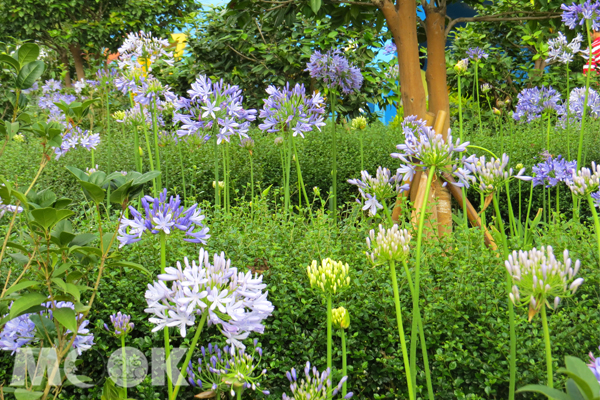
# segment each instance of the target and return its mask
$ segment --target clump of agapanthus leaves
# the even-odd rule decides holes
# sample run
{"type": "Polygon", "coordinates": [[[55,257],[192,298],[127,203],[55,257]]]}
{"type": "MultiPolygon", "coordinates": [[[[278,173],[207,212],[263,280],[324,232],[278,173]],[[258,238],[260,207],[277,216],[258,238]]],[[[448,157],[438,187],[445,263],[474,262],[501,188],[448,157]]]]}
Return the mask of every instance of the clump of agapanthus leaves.
{"type": "Polygon", "coordinates": [[[362,210],[369,210],[369,214],[373,216],[377,214],[377,210],[385,207],[381,203],[385,204],[388,199],[396,197],[398,193],[409,189],[409,184],[403,184],[403,176],[399,171],[393,176],[389,169],[380,167],[377,170],[374,178],[366,170],[361,172],[361,179],[352,179],[348,180],[349,184],[358,186],[359,192],[364,200],[366,200],[362,210]]]}
{"type": "Polygon", "coordinates": [[[410,116],[405,118],[401,126],[405,138],[405,142],[396,146],[398,153],[392,153],[391,157],[400,159],[404,164],[399,171],[404,173],[404,181],[411,181],[414,176],[416,166],[427,168],[436,167],[437,172],[447,172],[454,175],[458,180],[455,185],[461,187],[469,187],[469,181],[474,179],[470,174],[470,170],[462,168],[464,161],[468,162],[473,160],[474,156],[466,159],[459,158],[458,154],[466,151],[469,142],[460,142],[459,138],[453,143],[453,138],[449,130],[446,141],[442,136],[426,125],[425,121],[419,119],[415,116],[410,116]]]}
{"type": "Polygon", "coordinates": [[[573,61],[573,57],[580,52],[581,44],[583,40],[583,36],[579,33],[569,42],[567,42],[567,38],[560,30],[557,37],[549,40],[548,45],[548,57],[545,62],[559,62],[563,64],[568,64],[573,61]]]}
{"type": "Polygon", "coordinates": [[[580,263],[579,259],[573,263],[569,256],[569,251],[564,249],[562,261],[556,258],[552,246],[526,251],[513,252],[504,263],[513,283],[512,292],[508,295],[516,306],[529,306],[529,320],[545,306],[556,309],[562,299],[571,297],[583,282],[583,278],[575,278],[580,268],[580,263]]]}
{"type": "Polygon", "coordinates": [[[214,255],[211,263],[208,252],[201,248],[198,261],[184,258],[183,264],[177,261],[177,267],[167,267],[164,274],[160,274],[157,281],[149,285],[145,295],[148,307],[145,311],[152,315],[150,322],[156,325],[153,332],[162,330],[166,327],[177,327],[182,337],[186,336],[188,327],[193,326],[197,318],[207,314],[209,325],[217,325],[229,344],[242,349],[246,348],[242,342],[252,332],[262,333],[264,329],[262,321],[270,316],[274,308],[267,299],[268,293],[262,291],[267,287],[262,282],[262,276],[254,275],[249,271],[245,273],[231,266],[231,261],[225,258],[224,253],[214,255]]]}
{"type": "Polygon", "coordinates": [[[141,201],[142,208],[141,212],[130,205],[129,209],[133,219],[123,218],[120,225],[118,239],[121,247],[139,241],[145,233],[170,235],[174,231],[180,231],[184,233],[184,241],[206,244],[206,240],[210,237],[208,228],[203,225],[204,216],[197,204],[185,209],[178,195],[167,200],[167,190],[163,189],[159,197],[144,196],[141,201]]]}
{"type": "Polygon", "coordinates": [[[525,122],[531,122],[544,116],[556,115],[561,115],[565,112],[560,93],[551,87],[536,87],[523,89],[519,94],[515,112],[513,113],[513,117],[516,121],[525,122]]]}
{"type": "MultiPolygon", "coordinates": [[[[55,325],[53,321],[53,309],[67,308],[74,309],[74,304],[70,302],[58,301],[60,302],[48,302],[40,305],[46,309],[35,313],[29,313],[21,315],[7,322],[0,333],[0,349],[14,353],[19,351],[24,346],[28,346],[38,342],[45,342],[47,345],[49,339],[59,340],[56,337],[55,325]],[[38,327],[45,327],[39,330],[38,327]]],[[[77,334],[73,342],[72,348],[80,355],[91,348],[94,343],[94,335],[87,328],[90,320],[85,320],[79,324],[79,326],[77,334]]],[[[78,323],[83,319],[83,314],[79,313],[75,316],[78,323]]],[[[71,331],[67,329],[66,334],[71,335],[71,331]]]]}
{"type": "MultiPolygon", "coordinates": [[[[291,395],[289,397],[285,392],[282,396],[283,400],[327,400],[336,396],[342,388],[343,383],[348,379],[345,375],[336,386],[332,386],[331,375],[331,371],[329,368],[321,373],[313,366],[311,370],[310,362],[307,362],[304,371],[305,377],[298,381],[298,377],[295,368],[290,371],[286,372],[286,376],[290,382],[291,395]]],[[[344,400],[352,397],[354,393],[350,392],[344,396],[344,400]]]]}
{"type": "Polygon", "coordinates": [[[475,188],[486,196],[494,193],[500,189],[513,178],[528,181],[533,178],[523,175],[526,168],[521,168],[515,175],[512,168],[508,168],[509,159],[508,155],[503,154],[500,160],[492,157],[488,160],[483,156],[464,162],[465,167],[471,171],[476,180],[475,188]]]}
{"type": "Polygon", "coordinates": [[[207,347],[201,346],[202,357],[197,359],[197,363],[190,362],[187,367],[188,382],[194,387],[203,390],[206,396],[220,398],[220,393],[229,393],[233,396],[240,396],[244,390],[250,389],[254,391],[258,390],[266,395],[270,394],[268,390],[261,390],[260,380],[268,373],[266,369],[259,369],[262,356],[262,349],[258,346],[258,342],[256,338],[251,353],[241,349],[225,346],[221,350],[218,345],[209,344],[207,347]]]}

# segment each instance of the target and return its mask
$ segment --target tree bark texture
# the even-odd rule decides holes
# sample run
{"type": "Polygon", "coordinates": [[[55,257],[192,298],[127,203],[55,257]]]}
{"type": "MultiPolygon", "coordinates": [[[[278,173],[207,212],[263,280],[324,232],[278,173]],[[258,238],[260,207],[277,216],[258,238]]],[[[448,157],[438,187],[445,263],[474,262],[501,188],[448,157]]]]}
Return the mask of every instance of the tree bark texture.
{"type": "Polygon", "coordinates": [[[67,51],[64,49],[59,49],[59,55],[61,63],[65,65],[65,70],[66,72],[64,77],[64,81],[65,87],[71,87],[70,65],[70,63],[67,51]]]}
{"type": "Polygon", "coordinates": [[[82,56],[82,52],[79,44],[70,44],[69,47],[72,56],[74,60],[77,78],[79,80],[85,80],[84,61],[82,56]]]}

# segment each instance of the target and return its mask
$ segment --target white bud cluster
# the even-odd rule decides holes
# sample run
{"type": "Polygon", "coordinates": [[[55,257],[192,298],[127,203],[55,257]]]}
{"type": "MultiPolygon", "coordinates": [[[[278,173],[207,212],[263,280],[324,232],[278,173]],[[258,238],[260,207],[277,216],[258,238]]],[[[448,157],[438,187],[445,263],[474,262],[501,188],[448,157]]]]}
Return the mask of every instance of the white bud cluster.
{"type": "Polygon", "coordinates": [[[307,272],[311,286],[320,288],[324,292],[328,294],[335,294],[342,289],[350,285],[349,269],[349,265],[339,261],[335,261],[329,258],[327,258],[322,260],[321,264],[318,264],[316,260],[313,260],[311,265],[307,266],[307,272]]]}
{"type": "Polygon", "coordinates": [[[554,308],[558,308],[561,298],[571,297],[583,282],[583,278],[574,278],[580,267],[580,261],[576,260],[574,264],[569,257],[569,251],[565,249],[563,253],[563,262],[557,260],[550,245],[539,250],[535,248],[529,251],[514,251],[505,262],[505,266],[513,281],[512,292],[508,295],[515,305],[529,305],[530,320],[549,299],[553,299],[554,308]]]}
{"type": "Polygon", "coordinates": [[[572,192],[576,195],[581,196],[585,196],[598,190],[600,186],[600,165],[596,165],[596,163],[592,161],[591,169],[587,168],[582,168],[572,175],[571,179],[567,180],[566,182],[572,192]]]}
{"type": "Polygon", "coordinates": [[[382,264],[391,261],[402,261],[407,259],[410,249],[409,243],[410,243],[412,236],[406,229],[399,229],[398,225],[394,224],[392,228],[386,230],[381,224],[376,235],[375,229],[369,232],[369,235],[366,239],[369,249],[373,249],[371,253],[367,252],[367,256],[369,256],[374,264],[382,264]]]}

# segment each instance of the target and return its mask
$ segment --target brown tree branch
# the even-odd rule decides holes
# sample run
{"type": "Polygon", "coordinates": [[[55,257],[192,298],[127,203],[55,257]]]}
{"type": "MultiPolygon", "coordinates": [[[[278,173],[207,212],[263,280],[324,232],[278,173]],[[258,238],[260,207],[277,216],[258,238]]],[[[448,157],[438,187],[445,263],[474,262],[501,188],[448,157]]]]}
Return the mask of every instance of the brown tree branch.
{"type": "Polygon", "coordinates": [[[260,35],[262,39],[264,44],[267,45],[267,43],[263,35],[260,27],[256,19],[254,19],[254,21],[256,25],[260,35]]]}
{"type": "Polygon", "coordinates": [[[520,11],[516,11],[514,12],[509,12],[493,15],[473,17],[463,17],[450,20],[447,25],[445,33],[447,38],[450,31],[457,23],[466,22],[494,22],[517,21],[550,19],[561,18],[561,13],[554,12],[540,13],[524,13],[520,11]],[[530,15],[525,15],[514,17],[505,17],[502,15],[510,15],[512,14],[532,14],[530,15]]]}
{"type": "Polygon", "coordinates": [[[254,58],[253,58],[246,56],[238,51],[234,48],[228,44],[225,45],[237,54],[243,58],[248,60],[254,62],[260,63],[260,61],[254,58]]]}

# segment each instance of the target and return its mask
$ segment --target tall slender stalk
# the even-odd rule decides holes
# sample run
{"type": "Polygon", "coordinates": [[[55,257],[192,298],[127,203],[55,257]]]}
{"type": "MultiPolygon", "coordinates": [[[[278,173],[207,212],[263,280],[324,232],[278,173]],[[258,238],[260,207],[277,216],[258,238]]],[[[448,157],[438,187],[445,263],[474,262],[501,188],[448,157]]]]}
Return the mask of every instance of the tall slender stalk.
{"type": "Polygon", "coordinates": [[[327,294],[327,367],[332,371],[332,298],[331,294],[327,294]]]}
{"type": "Polygon", "coordinates": [[[481,108],[479,100],[480,95],[479,94],[478,68],[479,62],[478,59],[475,63],[475,79],[476,93],[477,97],[476,100],[478,113],[479,125],[479,129],[481,135],[482,133],[482,127],[481,112],[481,108]]]}
{"type": "Polygon", "coordinates": [[[364,149],[363,145],[364,139],[364,131],[362,128],[359,133],[360,151],[361,167],[361,171],[365,170],[364,169],[364,149]]]}
{"type": "Polygon", "coordinates": [[[461,73],[457,74],[458,82],[458,96],[459,118],[459,134],[461,143],[464,142],[463,131],[463,123],[462,106],[462,102],[461,83],[461,73]]]}
{"type": "Polygon", "coordinates": [[[127,399],[127,369],[125,343],[125,335],[122,335],[121,338],[122,363],[122,382],[124,393],[124,398],[127,399]]]}
{"type": "MultiPolygon", "coordinates": [[[[516,381],[516,340],[515,317],[513,304],[509,297],[512,287],[512,279],[510,274],[506,270],[506,295],[508,303],[509,317],[510,354],[509,355],[509,399],[514,400],[516,381]]],[[[493,200],[496,217],[497,226],[502,238],[504,260],[508,257],[509,250],[503,222],[501,216],[497,198],[494,194],[493,200]]]]}
{"type": "Polygon", "coordinates": [[[551,344],[547,320],[546,309],[546,305],[542,302],[541,311],[541,315],[543,327],[545,346],[546,361],[547,375],[547,386],[553,389],[553,369],[552,365],[551,344]]]}
{"type": "Polygon", "coordinates": [[[588,197],[588,202],[593,216],[596,234],[597,243],[598,249],[598,255],[600,258],[600,220],[595,206],[594,201],[590,194],[588,194],[587,199],[588,197]]]}
{"type": "MultiPolygon", "coordinates": [[[[160,235],[161,261],[161,273],[164,274],[166,266],[166,234],[161,231],[159,235],[160,235]]],[[[169,332],[168,327],[165,327],[163,331],[164,333],[164,340],[165,352],[166,360],[168,361],[170,355],[170,345],[169,332]]],[[[171,398],[172,393],[173,389],[171,379],[171,366],[169,362],[167,362],[166,366],[167,370],[167,384],[168,388],[169,398],[171,398]]]]}
{"type": "Polygon", "coordinates": [[[293,144],[292,143],[291,133],[288,132],[289,136],[291,136],[287,138],[287,147],[285,150],[285,160],[286,164],[285,169],[285,187],[284,191],[285,213],[289,212],[289,209],[291,205],[290,196],[291,172],[292,149],[293,144]]]}
{"type": "Polygon", "coordinates": [[[547,125],[547,132],[546,149],[549,153],[550,151],[550,139],[551,121],[551,116],[548,112],[547,125]]]}
{"type": "Polygon", "coordinates": [[[569,71],[569,64],[567,61],[566,66],[566,82],[567,86],[566,101],[566,124],[567,154],[568,160],[571,160],[570,149],[570,123],[569,119],[570,115],[569,116],[570,111],[569,100],[570,102],[569,71]]]}
{"type": "Polygon", "coordinates": [[[214,150],[214,168],[215,190],[215,203],[216,207],[220,207],[221,205],[220,191],[219,180],[219,157],[218,140],[216,135],[217,131],[216,124],[213,128],[214,150]]]}
{"type": "MultiPolygon", "coordinates": [[[[175,384],[173,390],[172,395],[168,398],[171,400],[175,400],[185,377],[187,374],[187,367],[189,364],[194,351],[196,349],[199,338],[204,326],[208,316],[208,309],[205,309],[199,322],[196,328],[196,332],[193,338],[183,363],[183,367],[175,384]]],[[[169,366],[170,362],[166,364],[169,366]]]]}
{"type": "MultiPolygon", "coordinates": [[[[157,110],[156,99],[154,99],[152,105],[151,113],[152,117],[152,124],[154,140],[155,155],[156,163],[156,169],[159,173],[161,170],[161,166],[159,146],[158,129],[157,114],[157,110]]],[[[156,182],[158,186],[157,190],[162,190],[163,186],[162,185],[162,180],[161,175],[157,175],[156,182]]]]}
{"type": "MultiPolygon", "coordinates": [[[[347,376],[347,360],[346,339],[345,331],[344,329],[340,329],[341,338],[342,356],[342,376],[347,376]]],[[[347,393],[347,383],[346,380],[343,384],[342,389],[342,396],[345,397],[347,393]]]]}
{"type": "Polygon", "coordinates": [[[582,160],[583,138],[587,113],[590,81],[591,72],[591,68],[593,56],[591,36],[590,29],[590,24],[589,20],[586,20],[586,29],[588,41],[589,54],[588,63],[588,69],[586,74],[586,81],[584,98],[583,111],[581,121],[578,149],[577,160],[577,168],[582,168],[582,160]]]}
{"type": "Polygon", "coordinates": [[[411,372],[411,368],[402,321],[402,313],[400,303],[398,286],[395,267],[395,263],[392,259],[389,264],[391,278],[394,296],[394,301],[396,313],[397,327],[401,343],[403,360],[406,372],[406,377],[409,396],[409,400],[414,400],[415,398],[413,383],[413,372],[411,372]]]}
{"type": "MultiPolygon", "coordinates": [[[[411,347],[410,352],[411,368],[413,371],[413,386],[416,386],[416,333],[419,329],[419,324],[423,324],[420,320],[420,312],[418,303],[420,292],[420,277],[421,251],[423,231],[430,189],[435,175],[436,166],[430,167],[425,190],[423,204],[420,211],[417,232],[415,271],[415,283],[413,301],[413,316],[411,336],[411,347]]],[[[424,335],[421,335],[421,345],[422,349],[424,366],[426,375],[427,387],[429,400],[433,400],[434,398],[428,359],[426,348],[426,343],[424,340],[424,335]]]]}
{"type": "MultiPolygon", "coordinates": [[[[141,173],[143,172],[141,158],[139,152],[140,147],[139,140],[139,128],[137,124],[135,124],[134,127],[134,148],[135,146],[134,157],[136,170],[141,173]]],[[[131,108],[134,108],[135,104],[132,93],[130,93],[130,104],[131,108]]],[[[142,112],[142,116],[143,118],[143,114],[142,112]]]]}
{"type": "Polygon", "coordinates": [[[333,127],[332,134],[332,188],[331,203],[334,222],[337,220],[337,144],[336,121],[336,108],[337,98],[335,93],[331,90],[331,103],[332,123],[333,127]]]}
{"type": "MultiPolygon", "coordinates": [[[[108,152],[108,172],[112,174],[112,138],[110,122],[111,115],[110,114],[109,96],[109,92],[106,88],[105,105],[106,103],[106,129],[108,152]]],[[[110,212],[111,204],[110,200],[111,192],[111,185],[108,185],[107,192],[107,207],[106,205],[108,215],[110,216],[110,212]]]]}
{"type": "MultiPolygon", "coordinates": [[[[300,200],[303,194],[307,205],[308,207],[309,201],[308,196],[306,190],[302,175],[299,159],[299,155],[295,144],[295,139],[292,135],[293,152],[294,152],[296,166],[298,174],[299,195],[300,200]]],[[[301,206],[301,199],[300,201],[299,199],[300,204],[301,206]]]]}
{"type": "Polygon", "coordinates": [[[183,160],[183,156],[181,147],[184,140],[180,140],[176,145],[178,149],[180,167],[182,180],[182,185],[184,196],[184,203],[187,198],[186,189],[186,184],[184,167],[183,160]]]}
{"type": "Polygon", "coordinates": [[[253,165],[253,160],[252,151],[250,151],[249,154],[250,168],[251,188],[251,201],[253,204],[254,200],[254,184],[253,165]]]}
{"type": "MultiPolygon", "coordinates": [[[[148,158],[150,166],[150,170],[154,170],[154,165],[152,152],[150,142],[147,126],[145,122],[146,121],[142,121],[143,130],[148,154],[148,158]]],[[[157,185],[158,185],[156,178],[154,179],[153,180],[153,193],[156,198],[157,198],[159,189],[157,185]]]]}

